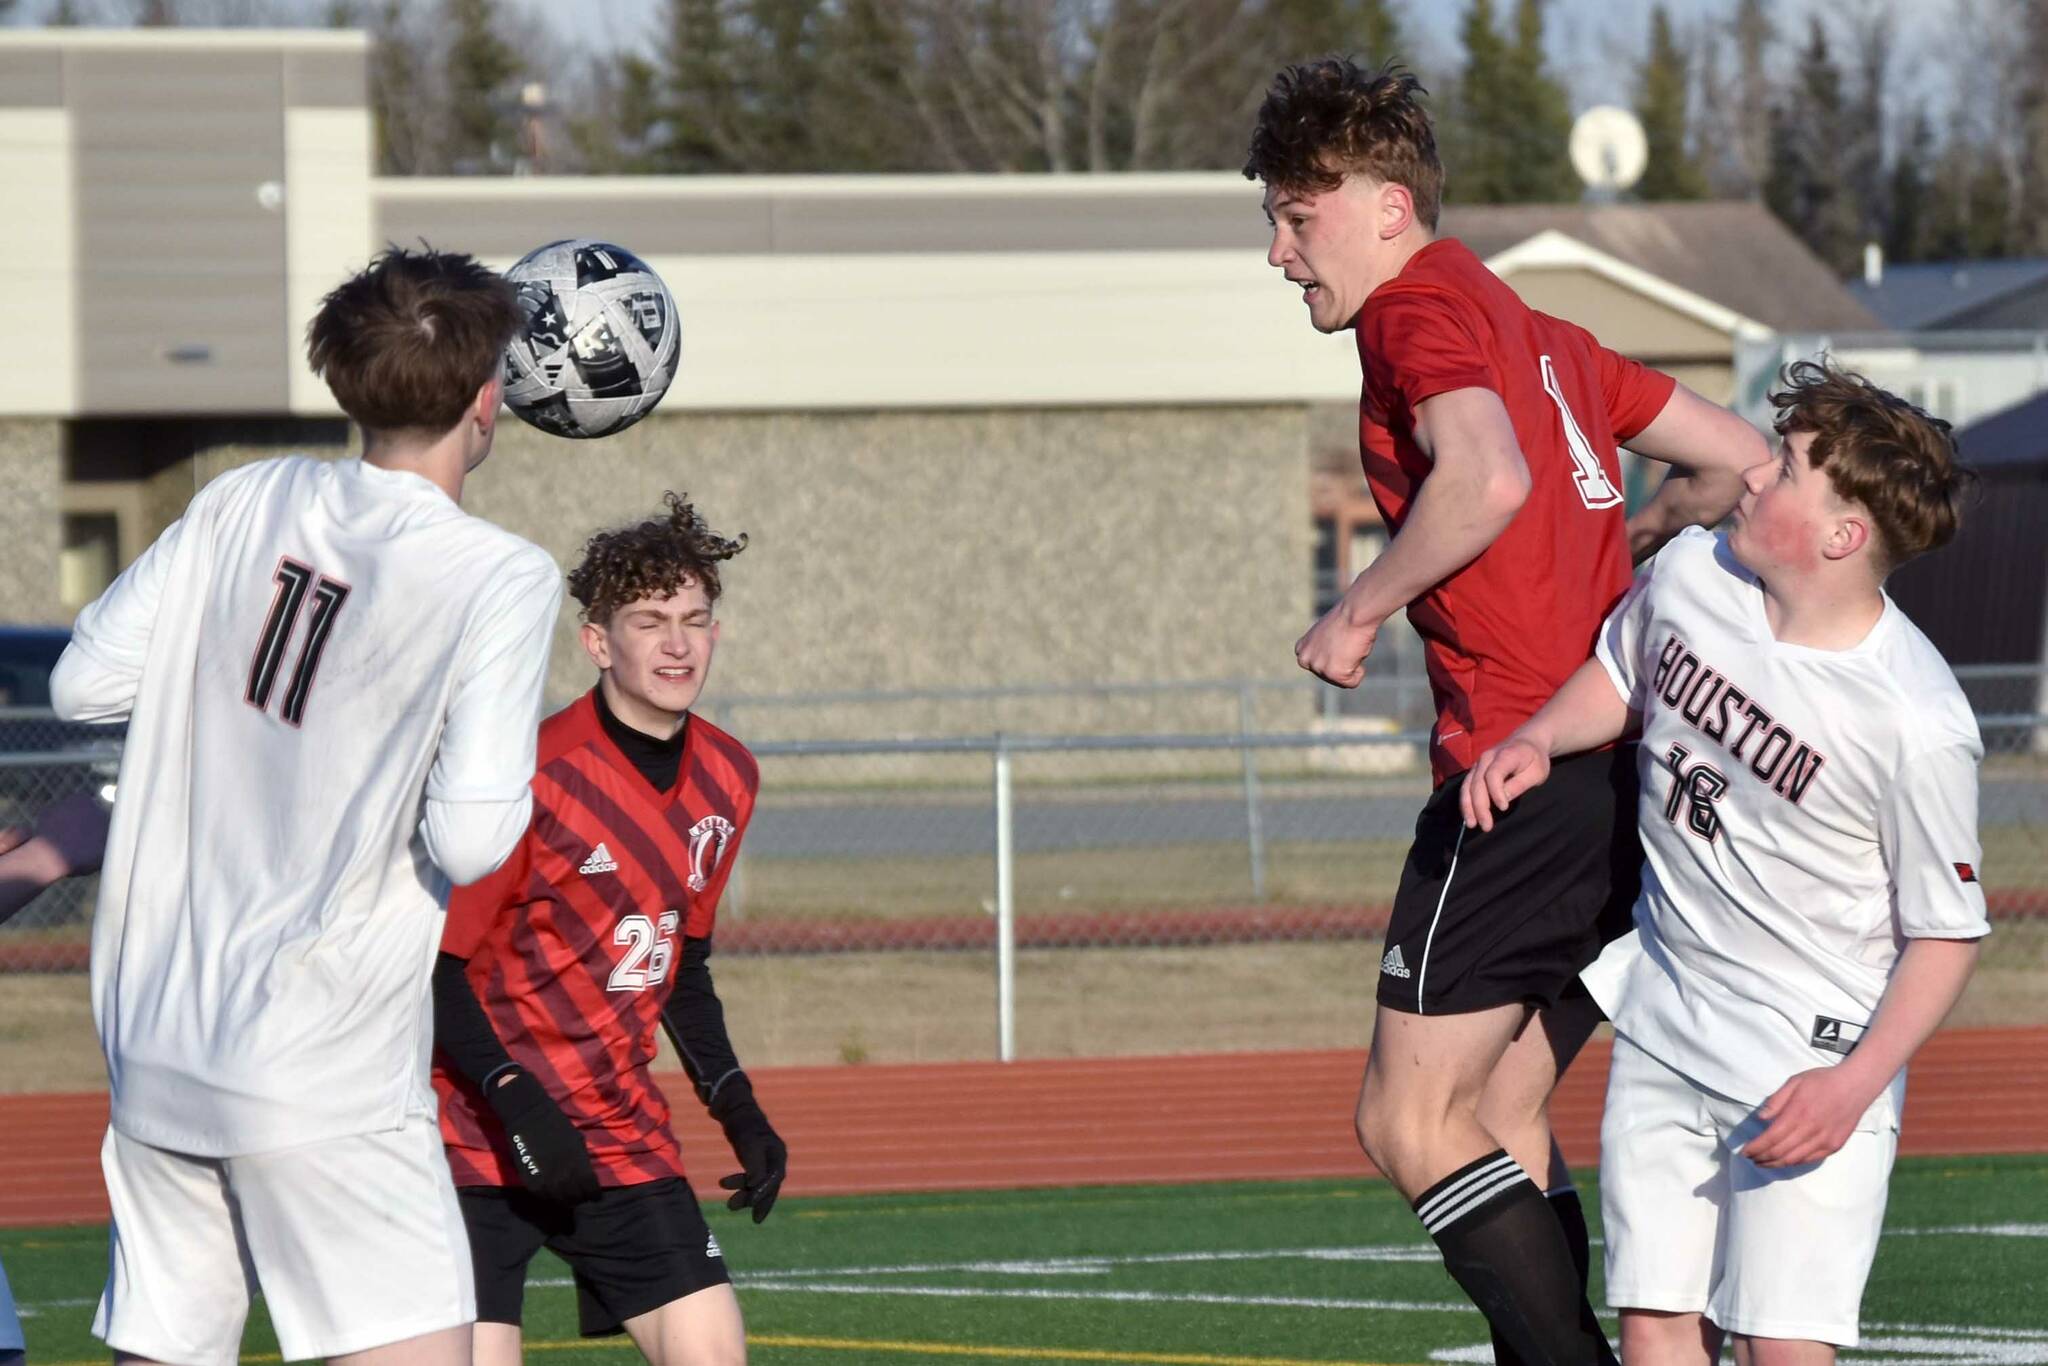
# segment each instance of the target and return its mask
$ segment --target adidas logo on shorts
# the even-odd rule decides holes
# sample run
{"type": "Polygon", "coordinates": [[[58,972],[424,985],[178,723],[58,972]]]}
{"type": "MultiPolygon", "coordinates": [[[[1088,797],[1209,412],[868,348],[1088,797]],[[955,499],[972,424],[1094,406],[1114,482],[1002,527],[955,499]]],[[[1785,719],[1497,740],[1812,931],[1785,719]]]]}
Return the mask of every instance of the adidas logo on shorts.
{"type": "Polygon", "coordinates": [[[1411,970],[1406,966],[1399,944],[1389,949],[1383,958],[1381,965],[1381,974],[1406,979],[1412,977],[1411,970]]]}
{"type": "Polygon", "coordinates": [[[618,865],[602,841],[589,855],[578,870],[580,874],[587,876],[592,874],[616,872],[618,865]]]}
{"type": "Polygon", "coordinates": [[[705,1254],[707,1258],[722,1258],[721,1250],[714,1234],[707,1233],[707,1244],[705,1254]]]}

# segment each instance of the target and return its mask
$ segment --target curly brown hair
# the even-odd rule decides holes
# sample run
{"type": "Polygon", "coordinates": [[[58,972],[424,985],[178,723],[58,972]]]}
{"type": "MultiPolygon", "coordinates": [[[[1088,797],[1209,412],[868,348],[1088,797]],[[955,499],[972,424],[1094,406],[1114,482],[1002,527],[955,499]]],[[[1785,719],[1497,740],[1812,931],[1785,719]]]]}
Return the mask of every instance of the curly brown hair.
{"type": "Polygon", "coordinates": [[[367,431],[444,433],[455,426],[485,383],[499,372],[504,348],[522,319],[511,283],[464,253],[436,251],[423,245],[419,252],[392,245],[325,297],[307,330],[309,367],[327,382],[341,408],[367,431]]]}
{"type": "Polygon", "coordinates": [[[663,494],[668,515],[594,534],[585,545],[582,561],[566,580],[570,595],[581,605],[583,620],[602,626],[622,607],[645,598],[664,598],[691,583],[700,583],[714,605],[722,592],[718,565],[738,554],[749,541],[744,532],[731,540],[712,532],[685,495],[671,491],[663,494]]]}
{"type": "Polygon", "coordinates": [[[1444,176],[1431,121],[1419,99],[1428,93],[1415,76],[1394,62],[1371,72],[1349,59],[1335,56],[1283,68],[1275,77],[1260,107],[1243,175],[1286,190],[1320,193],[1337,188],[1350,172],[1406,187],[1413,197],[1416,217],[1434,233],[1441,207],[1444,176]]]}
{"type": "Polygon", "coordinates": [[[1778,413],[1773,427],[1781,436],[1799,432],[1814,433],[1807,460],[1813,468],[1826,472],[1836,495],[1867,510],[1876,524],[1886,571],[1949,542],[1959,528],[1965,496],[1977,476],[1961,463],[1950,424],[1856,374],[1836,368],[1830,361],[1800,361],[1785,367],[1779,378],[1783,387],[1768,396],[1778,413]]]}

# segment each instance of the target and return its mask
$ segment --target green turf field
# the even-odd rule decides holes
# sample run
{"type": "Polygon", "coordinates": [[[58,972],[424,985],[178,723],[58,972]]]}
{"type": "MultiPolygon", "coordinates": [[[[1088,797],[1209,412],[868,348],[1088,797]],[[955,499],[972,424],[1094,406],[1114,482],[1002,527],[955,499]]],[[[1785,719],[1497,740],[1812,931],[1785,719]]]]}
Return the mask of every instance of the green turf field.
{"type": "MultiPolygon", "coordinates": [[[[847,1366],[956,1360],[1275,1366],[1296,1362],[1403,1363],[1486,1360],[1484,1326],[1447,1278],[1402,1202],[1381,1182],[1359,1181],[1015,1192],[785,1201],[762,1228],[717,1209],[713,1225],[739,1274],[755,1362],[847,1366]]],[[[2048,1157],[1905,1161],[1897,1172],[1885,1239],[1865,1305],[1865,1345],[1847,1359],[1925,1366],[2048,1364],[2048,1157]]],[[[105,1359],[87,1331],[104,1264],[103,1230],[92,1226],[0,1232],[0,1249],[24,1313],[33,1364],[105,1359]]],[[[528,1346],[546,1363],[638,1360],[622,1339],[592,1346],[574,1340],[573,1297],[559,1263],[541,1262],[528,1293],[528,1346]]],[[[259,1310],[244,1345],[250,1360],[277,1360],[259,1310]]]]}

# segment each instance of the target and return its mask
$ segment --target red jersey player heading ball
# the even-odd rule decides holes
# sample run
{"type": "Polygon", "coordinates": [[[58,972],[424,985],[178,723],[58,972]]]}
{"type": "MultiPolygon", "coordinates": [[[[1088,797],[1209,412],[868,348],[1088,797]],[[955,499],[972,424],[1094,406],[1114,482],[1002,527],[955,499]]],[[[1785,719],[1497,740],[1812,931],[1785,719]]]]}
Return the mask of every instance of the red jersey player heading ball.
{"type": "Polygon", "coordinates": [[[708,966],[716,911],[754,804],[757,766],[740,742],[693,714],[718,638],[719,565],[745,544],[712,534],[689,504],[671,493],[667,516],[593,537],[568,585],[583,609],[582,642],[601,675],[597,687],[541,724],[531,829],[503,869],[453,897],[436,978],[437,1085],[445,1140],[470,1237],[478,1294],[477,1363],[517,1362],[525,1268],[541,1245],[558,1252],[574,1270],[586,1335],[628,1332],[650,1360],[744,1360],[743,1326],[720,1252],[687,1181],[665,1098],[650,1078],[658,1024],[667,1028],[699,1097],[721,1123],[746,1170],[722,1182],[759,1222],[773,1205],[787,1157],[735,1059],[708,966]]]}
{"type": "Polygon", "coordinates": [[[1445,177],[1418,82],[1397,67],[1373,72],[1332,58],[1280,71],[1259,112],[1245,174],[1262,182],[1272,237],[1268,260],[1301,290],[1313,327],[1355,331],[1364,370],[1360,446],[1367,479],[1394,539],[1296,646],[1299,664],[1340,687],[1358,685],[1382,623],[1404,606],[1425,641],[1438,718],[1430,749],[1438,788],[1421,813],[1390,923],[1371,1055],[1356,1119],[1366,1151],[1413,1203],[1455,1276],[1494,1323],[1500,1361],[1585,1366],[1612,1356],[1583,1297],[1584,1227],[1548,1137],[1547,1095],[1598,1016],[1571,984],[1608,936],[1626,929],[1640,858],[1633,848],[1633,766],[1614,755],[1584,755],[1550,798],[1522,802],[1481,836],[1462,827],[1453,777],[1523,721],[1588,657],[1603,616],[1628,586],[1631,548],[1645,555],[1687,523],[1719,521],[1740,496],[1739,472],[1764,450],[1761,436],[1732,414],[1605,348],[1578,326],[1532,311],[1461,242],[1435,236],[1445,177]],[[1626,523],[1616,441],[1680,467],[1651,504],[1626,523]],[[1552,1202],[1525,1172],[1563,1188],[1552,1202]]]}

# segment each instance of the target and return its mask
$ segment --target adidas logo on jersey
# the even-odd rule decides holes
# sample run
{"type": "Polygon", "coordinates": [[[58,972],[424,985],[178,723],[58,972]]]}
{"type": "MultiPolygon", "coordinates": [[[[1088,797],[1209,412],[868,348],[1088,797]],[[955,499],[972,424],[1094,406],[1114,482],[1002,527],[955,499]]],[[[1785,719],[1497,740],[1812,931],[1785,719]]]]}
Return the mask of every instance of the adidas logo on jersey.
{"type": "Polygon", "coordinates": [[[578,870],[580,874],[587,876],[594,874],[615,872],[618,866],[605,844],[601,842],[589,855],[578,870]]]}
{"type": "Polygon", "coordinates": [[[1410,969],[1406,965],[1400,947],[1396,945],[1389,949],[1383,958],[1381,965],[1381,974],[1403,979],[1412,977],[1410,969]]]}

